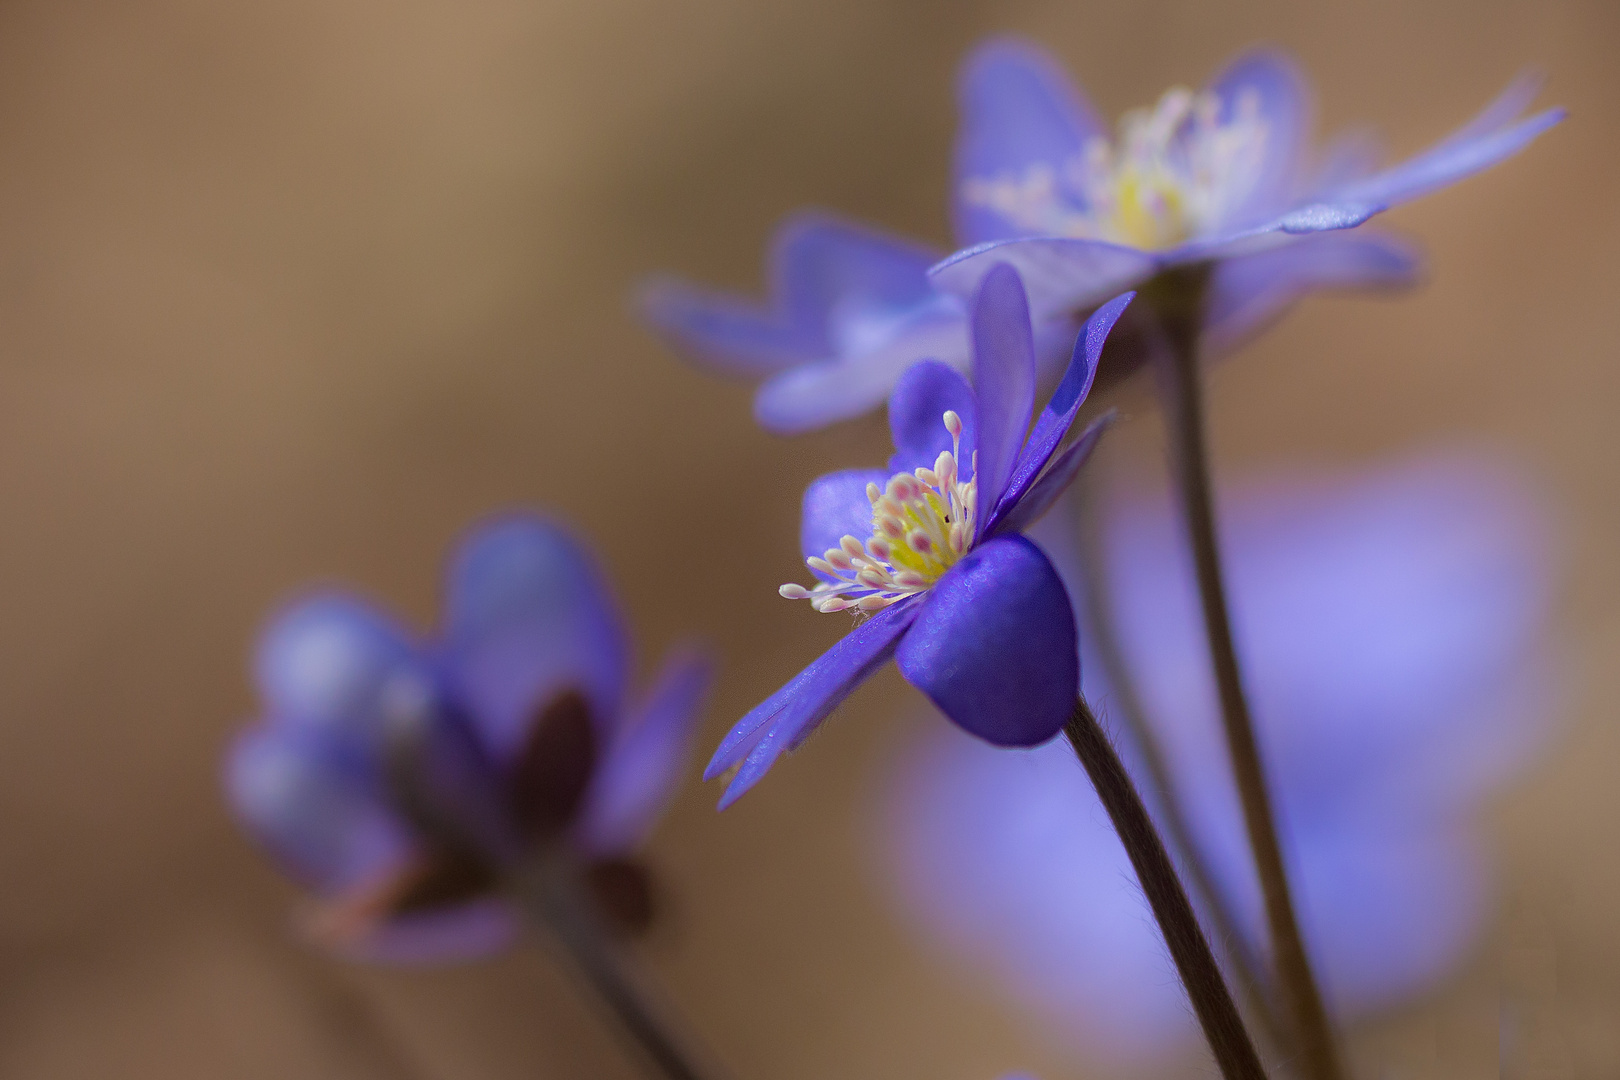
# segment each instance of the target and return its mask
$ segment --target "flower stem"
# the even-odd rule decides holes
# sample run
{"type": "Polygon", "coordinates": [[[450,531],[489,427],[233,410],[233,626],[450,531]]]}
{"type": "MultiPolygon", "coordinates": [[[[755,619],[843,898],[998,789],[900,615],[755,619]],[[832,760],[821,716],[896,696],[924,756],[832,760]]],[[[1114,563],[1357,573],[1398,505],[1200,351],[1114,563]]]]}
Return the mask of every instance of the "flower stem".
{"type": "Polygon", "coordinates": [[[1278,981],[1307,1075],[1316,1080],[1344,1080],[1345,1072],[1299,927],[1279,843],[1275,819],[1234,644],[1217,541],[1198,346],[1209,271],[1204,265],[1163,274],[1142,291],[1164,334],[1163,348],[1154,349],[1169,417],[1178,484],[1192,548],[1206,632],[1215,675],[1229,753],[1265,906],[1278,981]]]}
{"type": "Polygon", "coordinates": [[[1140,797],[1117,754],[1083,697],[1077,697],[1076,707],[1064,730],[1099,796],[1132,863],[1137,879],[1152,909],[1213,1054],[1225,1080],[1264,1080],[1266,1074],[1167,852],[1140,797]]]}
{"type": "MultiPolygon", "coordinates": [[[[1110,618],[1105,552],[1102,537],[1100,493],[1088,491],[1085,498],[1073,499],[1083,575],[1081,589],[1086,627],[1112,694],[1109,715],[1119,717],[1137,749],[1152,792],[1156,797],[1168,845],[1184,868],[1191,891],[1202,900],[1216,939],[1223,945],[1241,997],[1277,1047],[1291,1049],[1292,1042],[1269,997],[1263,967],[1239,926],[1231,898],[1215,879],[1194,836],[1180,800],[1163,746],[1152,728],[1110,618]]],[[[1095,484],[1100,471],[1094,463],[1089,482],[1095,484]]]]}
{"type": "Polygon", "coordinates": [[[589,984],[657,1075],[672,1080],[701,1080],[717,1075],[712,1069],[700,1068],[691,1050],[691,1038],[676,1035],[666,1010],[653,1008],[651,996],[606,931],[580,887],[579,880],[569,860],[542,855],[529,861],[512,875],[512,886],[531,921],[548,932],[568,957],[578,974],[589,984]]]}

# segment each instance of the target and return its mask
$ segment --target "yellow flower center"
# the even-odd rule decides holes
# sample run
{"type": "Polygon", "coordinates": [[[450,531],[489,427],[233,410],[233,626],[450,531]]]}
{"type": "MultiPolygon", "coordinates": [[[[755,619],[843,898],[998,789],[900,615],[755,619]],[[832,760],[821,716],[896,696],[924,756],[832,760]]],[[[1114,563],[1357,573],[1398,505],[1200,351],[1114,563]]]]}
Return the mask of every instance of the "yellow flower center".
{"type": "Polygon", "coordinates": [[[1099,135],[1058,170],[1046,163],[1033,164],[1020,173],[965,179],[962,194],[967,203],[994,211],[1020,231],[1044,235],[1103,240],[1150,251],[1176,246],[1222,225],[1253,188],[1262,166],[1268,128],[1260,113],[1258,96],[1251,90],[1239,95],[1229,117],[1221,120],[1221,99],[1209,90],[1197,94],[1179,86],[1166,92],[1154,108],[1133,110],[1122,117],[1117,145],[1099,135]]]}
{"type": "Polygon", "coordinates": [[[829,578],[810,588],[791,583],[780,586],[779,593],[788,599],[809,599],[819,612],[851,610],[869,614],[931,587],[973,545],[977,478],[962,481],[958,467],[962,423],[955,411],[947,411],[942,419],[953,440],[953,451],[940,452],[933,467],[895,474],[883,487],[869,482],[866,493],[873,509],[872,533],[865,542],[850,534],[842,538],[839,546],[805,560],[810,568],[829,578]]]}

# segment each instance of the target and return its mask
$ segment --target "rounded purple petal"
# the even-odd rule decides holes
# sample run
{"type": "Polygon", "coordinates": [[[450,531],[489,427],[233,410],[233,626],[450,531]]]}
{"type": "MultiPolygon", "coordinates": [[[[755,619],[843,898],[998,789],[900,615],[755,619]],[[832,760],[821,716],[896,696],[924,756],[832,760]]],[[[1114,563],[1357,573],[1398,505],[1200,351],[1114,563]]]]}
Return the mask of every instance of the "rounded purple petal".
{"type": "Polygon", "coordinates": [[[805,558],[820,557],[829,549],[838,547],[844,535],[852,535],[863,541],[872,535],[873,510],[865,488],[871,482],[883,486],[890,476],[886,470],[856,469],[826,474],[816,479],[807,487],[802,500],[800,543],[805,558]]]}
{"type": "Polygon", "coordinates": [[[999,746],[1031,746],[1055,736],[1073,712],[1080,681],[1076,629],[1068,593],[1052,564],[1034,544],[1020,535],[992,539],[970,551],[926,594],[921,612],[895,654],[903,676],[924,691],[945,714],[966,730],[999,746]]]}
{"type": "MultiPolygon", "coordinates": [[[[978,429],[976,474],[978,506],[993,510],[1012,475],[1028,432],[1034,405],[1036,371],[1033,335],[1027,298],[1017,271],[1007,264],[998,264],[985,276],[975,300],[972,317],[973,349],[973,381],[978,429]]],[[[988,517],[981,514],[978,527],[982,530],[988,517]]]]}
{"type": "Polygon", "coordinates": [[[853,324],[874,319],[883,320],[926,304],[934,295],[925,273],[939,253],[920,245],[822,212],[808,211],[791,216],[777,230],[770,257],[772,294],[785,322],[809,340],[819,341],[828,355],[847,355],[853,324]]]}
{"type": "Polygon", "coordinates": [[[1309,88],[1294,59],[1279,51],[1261,49],[1240,56],[1212,81],[1210,88],[1221,97],[1221,121],[1228,122],[1248,107],[1254,107],[1258,120],[1265,125],[1265,142],[1259,159],[1246,179],[1247,190],[1227,193],[1227,216],[1216,228],[1220,232],[1257,224],[1283,210],[1296,195],[1311,134],[1313,107],[1309,88]]]}
{"type": "Polygon", "coordinates": [[[891,471],[908,471],[920,467],[932,468],[939,454],[953,449],[953,439],[942,421],[946,410],[955,411],[962,420],[963,430],[960,444],[962,477],[970,477],[973,451],[977,445],[976,403],[972,388],[958,371],[937,361],[928,360],[911,365],[896,384],[888,406],[889,422],[896,451],[889,463],[891,471]]]}
{"type": "Polygon", "coordinates": [[[446,676],[488,751],[498,764],[508,761],[524,741],[539,710],[548,700],[570,689],[579,689],[590,703],[602,734],[608,737],[620,714],[626,678],[627,646],[616,606],[594,559],[565,529],[540,517],[524,514],[498,519],[473,531],[451,560],[441,634],[446,676]]]}

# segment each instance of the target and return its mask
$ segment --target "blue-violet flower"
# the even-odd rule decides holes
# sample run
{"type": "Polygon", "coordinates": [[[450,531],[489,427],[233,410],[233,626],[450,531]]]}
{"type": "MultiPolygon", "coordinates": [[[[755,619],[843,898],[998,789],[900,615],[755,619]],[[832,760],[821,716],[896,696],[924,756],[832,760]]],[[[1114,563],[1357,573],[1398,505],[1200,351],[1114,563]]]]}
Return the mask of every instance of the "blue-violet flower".
{"type": "Polygon", "coordinates": [[[1068,445],[1062,444],[1090,387],[1105,338],[1131,297],[1122,296],[1098,309],[1079,336],[1068,371],[1031,430],[1036,384],[1033,335],[1024,290],[1014,269],[1001,266],[986,276],[972,307],[973,388],[954,369],[933,360],[914,365],[901,377],[889,404],[896,451],[887,470],[852,470],[825,475],[804,494],[801,544],[818,584],[782,586],[784,597],[810,600],[819,612],[851,611],[869,618],[781,690],[744,717],[723,740],[705,774],[707,780],[738,767],[720,805],[727,806],[761,778],[781,753],[800,744],[852,690],[893,655],[903,674],[963,728],[996,745],[1035,745],[1053,736],[1072,712],[1079,683],[1076,630],[1068,594],[1046,555],[1021,534],[1068,488],[1104,428],[1101,420],[1068,445]]]}
{"type": "Polygon", "coordinates": [[[679,779],[709,678],[708,663],[687,649],[672,654],[651,691],[633,708],[626,703],[628,651],[621,621],[595,562],[563,529],[541,518],[516,514],[473,530],[450,563],[442,624],[425,640],[357,597],[324,593],[293,604],[270,622],[259,643],[255,668],[264,710],[259,721],[238,738],[227,759],[226,789],[240,819],[291,875],[315,892],[318,906],[310,927],[324,943],[354,956],[391,961],[426,961],[477,955],[502,946],[516,929],[516,913],[497,889],[501,874],[542,847],[568,853],[610,915],[634,924],[646,914],[642,874],[625,857],[647,832],[679,779]],[[414,733],[413,779],[455,836],[428,830],[401,797],[391,755],[406,728],[414,733]]]}

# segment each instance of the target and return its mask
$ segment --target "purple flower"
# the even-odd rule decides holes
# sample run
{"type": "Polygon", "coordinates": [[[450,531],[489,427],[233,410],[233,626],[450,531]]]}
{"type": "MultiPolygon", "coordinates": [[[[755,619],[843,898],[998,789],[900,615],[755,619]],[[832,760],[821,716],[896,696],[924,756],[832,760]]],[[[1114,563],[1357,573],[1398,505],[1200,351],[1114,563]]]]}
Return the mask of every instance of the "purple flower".
{"type": "MultiPolygon", "coordinates": [[[[1548,600],[1547,544],[1525,487],[1475,459],[1440,458],[1328,483],[1294,480],[1234,492],[1224,530],[1238,635],[1308,940],[1336,1014],[1350,1017],[1418,993],[1454,968],[1475,940],[1488,907],[1487,859],[1475,824],[1486,795],[1524,765],[1546,732],[1550,693],[1536,639],[1548,600]]],[[[1067,747],[1056,743],[1025,754],[990,754],[974,741],[936,731],[906,755],[899,777],[884,777],[885,840],[877,857],[908,909],[935,938],[994,971],[1025,1006],[1088,1056],[1135,1063],[1194,1045],[1197,1036],[1120,847],[1067,747]]],[[[1114,520],[1107,543],[1112,613],[1131,674],[1166,752],[1190,826],[1250,943],[1264,941],[1264,918],[1229,777],[1188,558],[1168,507],[1135,506],[1114,520]]],[[[1106,721],[1113,694],[1089,657],[1085,691],[1106,721]]]]}
{"type": "Polygon", "coordinates": [[[1559,108],[1520,119],[1539,88],[1539,80],[1522,76],[1476,118],[1424,152],[1394,167],[1378,168],[1378,150],[1363,134],[1340,138],[1313,159],[1309,146],[1312,112],[1308,88],[1290,57],[1274,51],[1252,51],[1235,59],[1201,92],[1173,87],[1153,107],[1126,113],[1112,142],[1094,111],[1047,54],[1019,41],[996,39],[970,56],[960,84],[964,117],[955,152],[954,217],[959,238],[968,246],[931,270],[936,287],[965,297],[996,262],[1010,262],[1023,274],[1037,320],[1082,310],[1171,268],[1198,263],[1216,264],[1205,331],[1217,347],[1234,342],[1312,288],[1406,284],[1416,272],[1416,254],[1403,242],[1379,234],[1337,235],[1383,211],[1494,165],[1516,153],[1565,115],[1559,108]]]}
{"type": "Polygon", "coordinates": [[[319,904],[311,926],[325,943],[362,958],[425,962],[485,953],[503,945],[515,930],[516,916],[496,888],[504,870],[543,846],[560,847],[578,860],[607,914],[634,923],[644,914],[643,878],[626,856],[650,828],[679,779],[709,678],[708,664],[689,651],[672,654],[651,691],[632,707],[626,702],[627,650],[621,621],[593,559],[562,528],[536,517],[516,514],[473,530],[451,561],[441,626],[426,640],[358,598],[337,592],[294,603],[270,622],[259,643],[255,667],[263,708],[260,720],[237,739],[226,764],[226,789],[241,821],[291,875],[313,891],[319,904]],[[419,734],[415,781],[458,835],[433,835],[401,803],[389,759],[403,724],[419,734]]]}
{"type": "Polygon", "coordinates": [[[708,765],[706,780],[738,767],[720,803],[726,807],[762,777],[782,753],[799,745],[852,690],[892,656],[905,676],[963,728],[996,745],[1033,745],[1052,737],[1072,712],[1078,687],[1076,630],[1067,593],[1047,557],[1020,533],[1044,513],[1072,481],[1103,429],[1100,421],[1067,446],[1062,443],[1090,387],[1105,338],[1130,298],[1124,295],[1103,306],[1086,325],[1061,384],[1031,429],[1036,380],[1034,345],[1024,290],[1015,271],[1005,266],[987,274],[975,300],[971,320],[974,389],[952,368],[930,360],[910,367],[896,387],[888,408],[896,449],[888,470],[852,470],[826,475],[813,482],[804,495],[801,545],[819,581],[813,588],[784,584],[783,596],[810,600],[819,612],[850,610],[869,618],[732,729],[708,765]]]}

